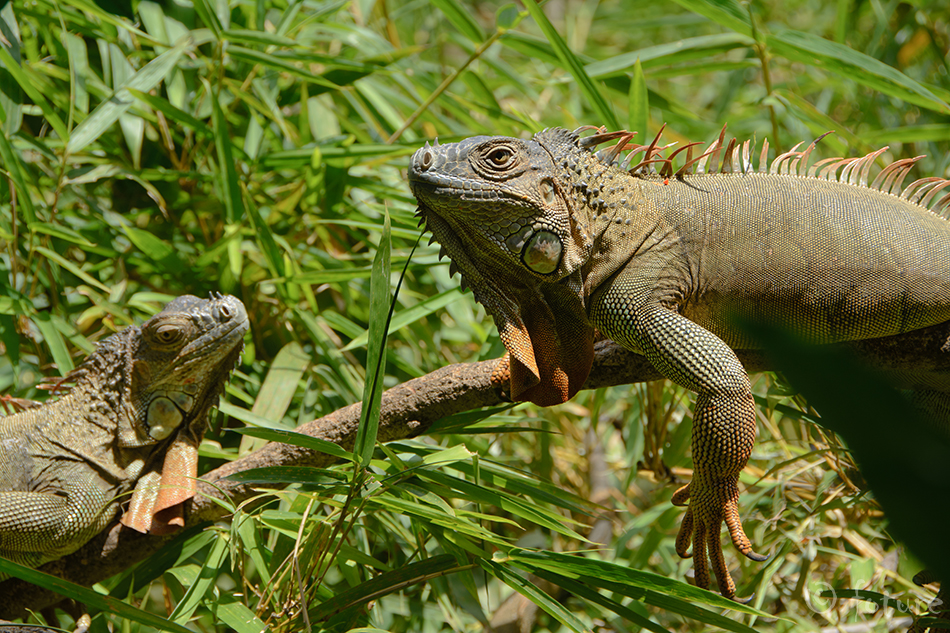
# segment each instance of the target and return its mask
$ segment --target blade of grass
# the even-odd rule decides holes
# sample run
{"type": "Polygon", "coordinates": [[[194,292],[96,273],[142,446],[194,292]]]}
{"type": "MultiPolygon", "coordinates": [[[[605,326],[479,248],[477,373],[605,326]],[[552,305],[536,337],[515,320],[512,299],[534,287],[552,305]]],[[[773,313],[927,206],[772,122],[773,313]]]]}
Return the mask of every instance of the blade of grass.
{"type": "Polygon", "coordinates": [[[191,633],[189,629],[151,613],[144,611],[111,596],[106,596],[84,587],[79,586],[57,577],[0,558],[0,572],[19,578],[77,601],[87,607],[111,613],[131,621],[172,633],[191,633]]]}
{"type": "Polygon", "coordinates": [[[648,92],[642,67],[639,58],[634,65],[629,95],[629,130],[638,132],[644,140],[648,133],[649,109],[648,92]]]}
{"type": "Polygon", "coordinates": [[[389,213],[385,211],[382,232],[370,275],[370,311],[368,331],[367,358],[362,405],[361,419],[354,448],[354,456],[362,468],[370,463],[375,445],[378,428],[386,360],[386,343],[388,327],[394,307],[389,302],[391,237],[389,213]]]}

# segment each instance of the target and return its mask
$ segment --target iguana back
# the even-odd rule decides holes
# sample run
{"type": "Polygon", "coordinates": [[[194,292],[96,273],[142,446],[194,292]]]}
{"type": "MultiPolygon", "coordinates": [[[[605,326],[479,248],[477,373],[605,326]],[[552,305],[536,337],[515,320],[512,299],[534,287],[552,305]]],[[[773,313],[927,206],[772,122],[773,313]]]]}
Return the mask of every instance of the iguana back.
{"type": "MultiPolygon", "coordinates": [[[[890,336],[950,320],[950,223],[917,203],[867,187],[784,174],[752,173],[689,174],[675,179],[641,175],[628,204],[618,211],[611,227],[601,234],[620,265],[626,252],[635,260],[654,258],[667,264],[652,281],[660,288],[675,286],[663,299],[675,302],[678,311],[736,348],[755,346],[731,325],[730,312],[790,329],[816,343],[890,336]],[[657,233],[676,239],[651,240],[657,233]],[[665,251],[655,255],[648,253],[653,247],[665,251]],[[644,227],[643,218],[657,216],[644,227]]],[[[596,274],[598,278],[613,267],[605,264],[596,274]]]]}
{"type": "Polygon", "coordinates": [[[244,306],[236,297],[219,295],[205,301],[189,295],[177,298],[140,327],[130,327],[99,342],[96,350],[64,380],[75,384],[62,398],[0,419],[0,556],[33,567],[75,551],[112,521],[123,502],[131,505],[122,522],[140,530],[160,531],[176,527],[181,503],[193,495],[198,444],[204,432],[208,411],[215,405],[240,354],[248,322],[244,306]]]}

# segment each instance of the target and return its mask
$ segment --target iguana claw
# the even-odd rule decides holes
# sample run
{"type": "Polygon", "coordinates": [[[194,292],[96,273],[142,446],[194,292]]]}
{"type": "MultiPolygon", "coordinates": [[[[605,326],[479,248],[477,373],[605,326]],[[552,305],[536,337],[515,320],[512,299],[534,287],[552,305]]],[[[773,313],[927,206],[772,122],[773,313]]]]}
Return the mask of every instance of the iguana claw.
{"type": "Polygon", "coordinates": [[[742,527],[738,512],[738,477],[701,486],[699,478],[675,491],[671,501],[676,506],[688,506],[674,545],[679,557],[693,559],[696,586],[708,589],[710,584],[709,569],[707,565],[707,551],[721,594],[725,597],[744,604],[751,598],[741,599],[736,597],[736,586],[727,568],[720,540],[720,525],[725,522],[734,546],[746,557],[758,562],[766,561],[768,557],[755,552],[742,527]],[[694,485],[700,489],[696,494],[690,490],[694,485]],[[691,542],[694,547],[690,553],[691,542]]]}

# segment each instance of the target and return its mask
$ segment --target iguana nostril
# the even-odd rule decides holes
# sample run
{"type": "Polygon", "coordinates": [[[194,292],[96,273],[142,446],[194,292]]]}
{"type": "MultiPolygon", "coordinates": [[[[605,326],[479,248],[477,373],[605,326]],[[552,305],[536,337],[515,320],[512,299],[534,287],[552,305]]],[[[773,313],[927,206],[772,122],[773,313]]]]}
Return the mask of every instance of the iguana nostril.
{"type": "Polygon", "coordinates": [[[426,170],[431,166],[433,162],[432,154],[429,150],[425,150],[422,156],[421,165],[422,169],[426,170]]]}

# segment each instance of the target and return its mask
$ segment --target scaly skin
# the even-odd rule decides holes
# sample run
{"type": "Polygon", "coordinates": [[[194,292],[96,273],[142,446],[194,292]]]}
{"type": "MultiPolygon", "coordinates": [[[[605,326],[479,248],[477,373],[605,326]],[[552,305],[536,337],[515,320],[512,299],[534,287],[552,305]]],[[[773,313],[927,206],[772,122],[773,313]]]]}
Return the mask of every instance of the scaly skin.
{"type": "Polygon", "coordinates": [[[111,523],[133,489],[131,508],[122,522],[141,531],[163,532],[179,526],[180,504],[193,495],[197,445],[203,434],[209,409],[215,405],[242,350],[248,322],[243,304],[233,296],[218,296],[205,301],[189,295],[177,298],[140,327],[130,327],[100,342],[97,348],[65,381],[76,383],[62,398],[0,419],[0,556],[33,567],[73,552],[111,523]]]}
{"type": "MultiPolygon", "coordinates": [[[[901,196],[900,182],[914,160],[900,161],[886,168],[870,187],[865,183],[870,164],[879,154],[827,163],[819,178],[805,172],[814,143],[803,152],[790,152],[752,172],[748,144],[723,146],[722,136],[699,162],[690,159],[676,174],[655,144],[631,148],[647,152],[644,162],[629,171],[616,163],[633,135],[600,131],[588,136],[553,128],[528,140],[500,137],[474,137],[458,143],[419,149],[410,160],[409,180],[423,218],[474,294],[494,318],[508,352],[494,375],[497,382],[507,381],[512,399],[548,405],[566,401],[583,385],[589,371],[594,330],[641,354],[664,376],[697,393],[692,434],[693,479],[673,496],[673,503],[688,506],[676,543],[679,555],[693,558],[698,586],[709,587],[708,556],[723,596],[735,599],[735,587],[723,557],[719,531],[724,523],[737,550],[760,562],[741,526],[738,507],[738,476],[750,456],[756,432],[755,411],[749,379],[732,349],[755,347],[733,323],[733,314],[782,326],[817,344],[897,335],[950,320],[950,224],[925,207],[950,183],[937,179],[917,181],[901,196]],[[617,146],[594,153],[597,144],[619,139],[617,146]],[[924,193],[923,205],[909,198],[924,193]],[[721,172],[714,164],[723,153],[721,172]],[[658,174],[651,165],[665,165],[658,174]]],[[[903,386],[924,390],[917,397],[947,430],[950,377],[909,377],[903,386]]]]}

